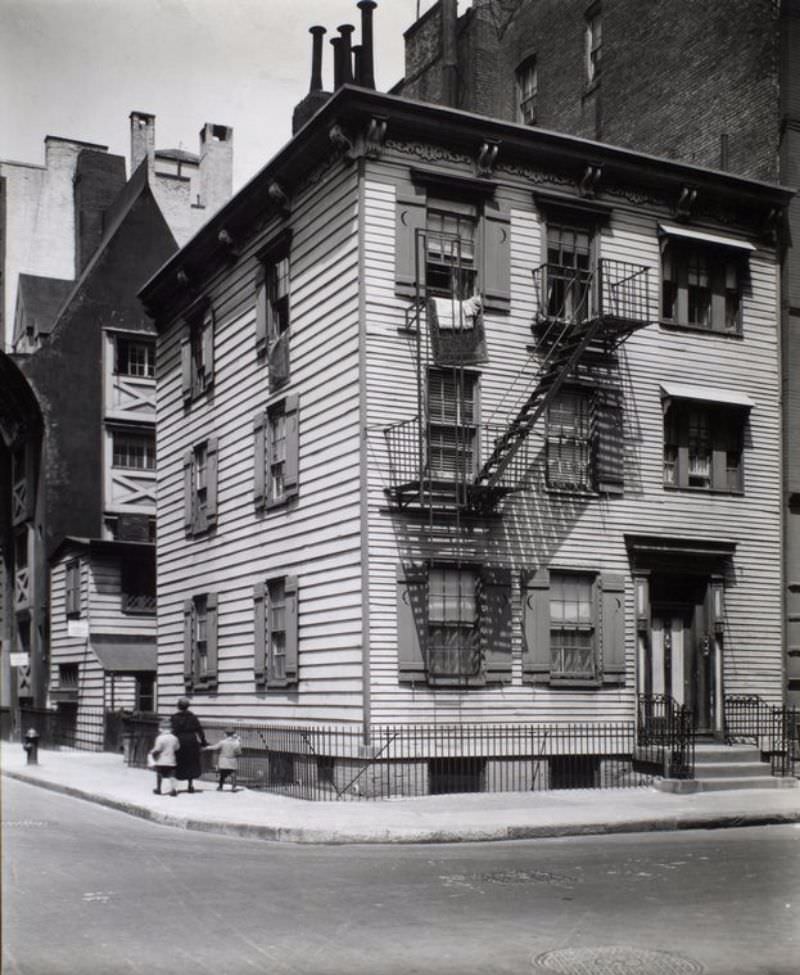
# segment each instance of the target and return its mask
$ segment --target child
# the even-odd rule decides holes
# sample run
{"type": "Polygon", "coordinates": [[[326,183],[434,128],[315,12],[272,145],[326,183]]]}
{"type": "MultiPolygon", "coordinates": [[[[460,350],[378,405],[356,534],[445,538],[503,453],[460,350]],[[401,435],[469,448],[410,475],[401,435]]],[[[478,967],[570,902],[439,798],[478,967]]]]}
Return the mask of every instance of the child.
{"type": "Polygon", "coordinates": [[[225,730],[226,737],[215,745],[205,747],[205,751],[219,751],[218,765],[219,783],[216,791],[222,791],[224,783],[229,776],[231,780],[231,791],[236,791],[236,787],[238,764],[238,757],[241,753],[241,744],[234,728],[229,728],[225,730]]]}
{"type": "Polygon", "coordinates": [[[177,759],[176,754],[180,747],[179,739],[172,733],[169,720],[160,723],[160,732],[149,754],[157,776],[157,787],[152,791],[156,794],[161,795],[162,777],[168,777],[170,781],[170,797],[176,797],[177,793],[175,774],[177,759]]]}

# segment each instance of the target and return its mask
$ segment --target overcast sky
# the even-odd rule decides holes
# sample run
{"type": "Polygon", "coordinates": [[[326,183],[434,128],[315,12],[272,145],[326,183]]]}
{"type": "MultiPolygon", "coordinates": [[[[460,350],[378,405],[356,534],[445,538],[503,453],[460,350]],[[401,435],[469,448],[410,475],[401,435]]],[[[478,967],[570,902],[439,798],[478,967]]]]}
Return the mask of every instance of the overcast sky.
{"type": "MultiPolygon", "coordinates": [[[[205,121],[234,127],[234,189],[238,189],[254,175],[290,136],[291,110],[309,88],[311,41],[308,29],[313,23],[326,26],[324,86],[331,89],[332,53],[328,40],[342,23],[361,24],[356,0],[0,0],[0,158],[42,164],[44,135],[52,134],[108,145],[111,151],[129,157],[129,114],[133,109],[156,114],[156,147],[198,150],[198,132],[205,121]]],[[[418,0],[379,0],[374,22],[377,88],[385,91],[403,76],[403,33],[415,20],[418,0]]],[[[435,1],[420,0],[422,13],[435,1]]]]}

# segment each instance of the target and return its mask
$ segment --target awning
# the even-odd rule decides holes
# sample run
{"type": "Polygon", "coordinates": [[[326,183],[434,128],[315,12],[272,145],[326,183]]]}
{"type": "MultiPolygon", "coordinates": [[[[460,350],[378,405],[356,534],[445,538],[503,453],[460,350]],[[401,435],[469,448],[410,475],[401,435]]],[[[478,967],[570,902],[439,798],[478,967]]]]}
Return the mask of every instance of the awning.
{"type": "Polygon", "coordinates": [[[756,247],[747,241],[740,239],[693,230],[683,226],[668,224],[659,224],[659,232],[664,235],[698,241],[748,252],[756,251],[756,247]]]}
{"type": "Polygon", "coordinates": [[[157,649],[155,637],[139,637],[115,635],[92,635],[90,639],[91,647],[100,661],[105,672],[114,673],[128,673],[155,672],[157,665],[157,649]]]}
{"type": "Polygon", "coordinates": [[[756,404],[746,394],[722,388],[673,383],[663,381],[660,385],[663,396],[676,399],[690,399],[738,407],[751,410],[756,404]]]}

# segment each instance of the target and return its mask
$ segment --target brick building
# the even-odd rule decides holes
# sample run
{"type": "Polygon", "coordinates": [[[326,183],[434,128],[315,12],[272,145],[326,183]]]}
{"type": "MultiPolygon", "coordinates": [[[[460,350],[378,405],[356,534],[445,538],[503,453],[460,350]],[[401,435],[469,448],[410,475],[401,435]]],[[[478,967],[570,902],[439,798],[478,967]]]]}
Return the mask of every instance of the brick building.
{"type": "MultiPolygon", "coordinates": [[[[393,93],[603,142],[793,187],[800,184],[800,4],[797,0],[669,0],[474,0],[459,18],[456,0],[439,0],[406,33],[406,72],[393,93]]],[[[783,579],[787,680],[790,703],[800,702],[800,247],[790,245],[800,239],[800,202],[795,198],[779,223],[776,214],[765,215],[783,248],[780,319],[782,350],[784,521],[783,579]]],[[[703,205],[697,187],[687,183],[683,216],[690,218],[693,207],[703,205]]],[[[603,173],[588,174],[597,190],[602,191],[603,173]]]]}

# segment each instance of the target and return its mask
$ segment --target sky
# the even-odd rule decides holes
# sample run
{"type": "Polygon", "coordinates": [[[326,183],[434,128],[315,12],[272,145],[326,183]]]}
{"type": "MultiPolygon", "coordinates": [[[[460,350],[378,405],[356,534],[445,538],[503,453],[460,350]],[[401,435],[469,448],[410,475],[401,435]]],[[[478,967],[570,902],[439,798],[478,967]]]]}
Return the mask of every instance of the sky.
{"type": "MultiPolygon", "coordinates": [[[[129,157],[129,113],[135,110],[156,114],[156,148],[183,148],[197,153],[199,131],[205,121],[234,127],[234,191],[242,187],[291,136],[291,109],[309,91],[312,24],[327,26],[323,80],[328,91],[332,86],[332,50],[328,41],[342,23],[361,24],[356,0],[0,0],[0,159],[42,164],[44,160],[44,137],[49,134],[107,145],[110,151],[129,157]]],[[[385,91],[403,76],[403,32],[414,22],[418,5],[423,14],[435,0],[380,0],[374,15],[376,87],[385,91]]]]}

